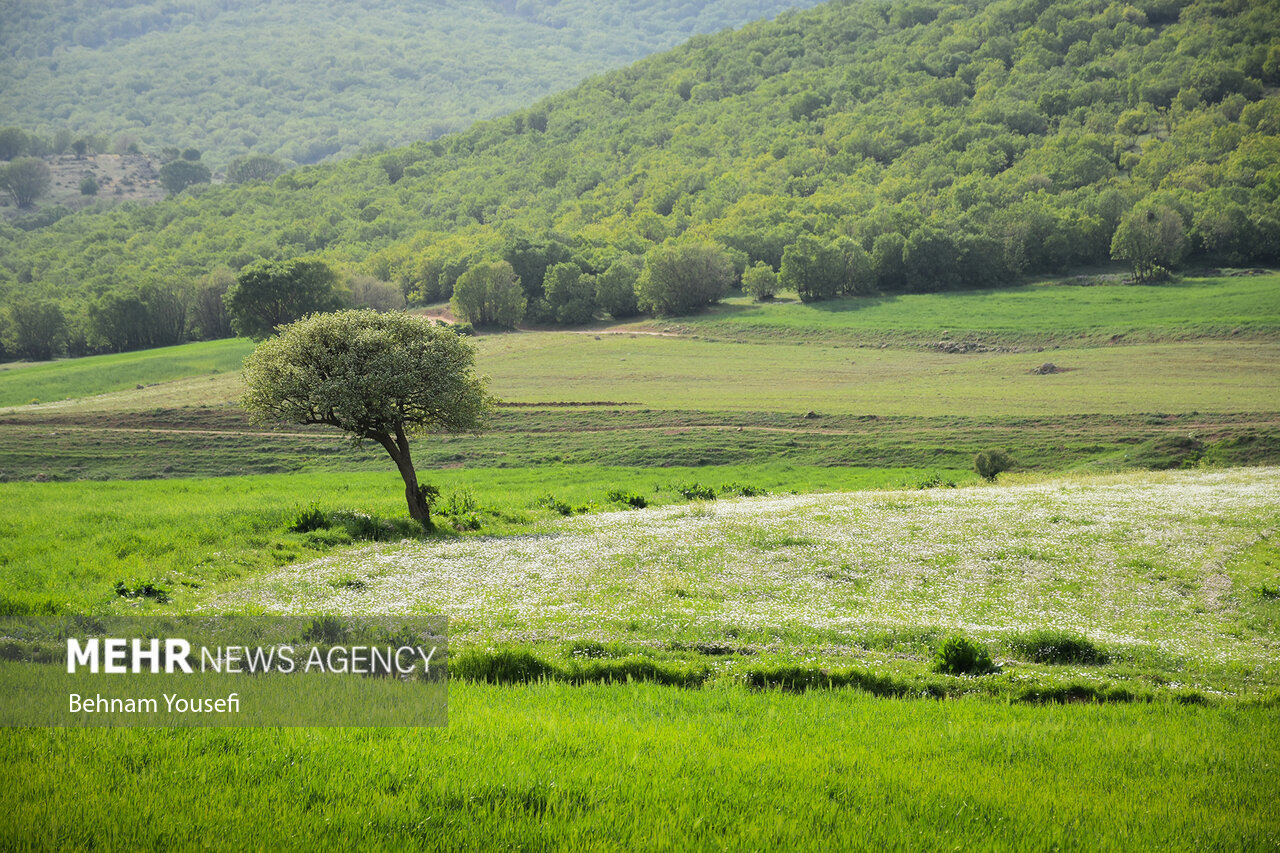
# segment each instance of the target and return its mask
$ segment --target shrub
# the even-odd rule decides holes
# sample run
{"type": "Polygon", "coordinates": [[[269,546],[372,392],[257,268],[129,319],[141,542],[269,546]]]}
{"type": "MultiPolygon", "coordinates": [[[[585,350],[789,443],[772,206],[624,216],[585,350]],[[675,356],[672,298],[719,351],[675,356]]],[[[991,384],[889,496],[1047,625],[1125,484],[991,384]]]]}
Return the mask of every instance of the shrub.
{"type": "Polygon", "coordinates": [[[339,642],[348,634],[348,630],[339,616],[327,614],[322,616],[314,618],[307,629],[303,632],[302,637],[306,642],[333,644],[339,642]]]}
{"type": "Polygon", "coordinates": [[[715,488],[694,482],[675,486],[674,490],[681,495],[687,500],[714,500],[718,496],[715,488]]]}
{"type": "Polygon", "coordinates": [[[573,507],[568,503],[549,494],[547,494],[537,500],[534,505],[552,510],[564,516],[568,516],[573,514],[573,507]]]}
{"type": "Polygon", "coordinates": [[[473,514],[479,510],[478,502],[473,492],[469,489],[464,488],[451,492],[439,511],[443,515],[458,517],[473,514]]]}
{"type": "Polygon", "coordinates": [[[956,482],[952,480],[943,478],[938,472],[930,472],[916,482],[915,488],[919,489],[946,488],[957,488],[956,482]]]}
{"type": "Polygon", "coordinates": [[[988,481],[993,483],[999,474],[1011,468],[1014,463],[1004,450],[994,449],[980,452],[975,456],[973,465],[975,472],[988,481]]]}
{"type": "Polygon", "coordinates": [[[937,650],[934,657],[934,669],[939,672],[956,675],[961,674],[984,674],[993,670],[994,666],[989,652],[986,647],[959,635],[953,635],[945,640],[937,650]]]}
{"type": "Polygon", "coordinates": [[[1016,636],[1010,642],[1012,649],[1035,663],[1056,664],[1101,664],[1108,660],[1107,654],[1086,637],[1069,631],[1046,629],[1041,629],[1016,636]]]}
{"type": "Polygon", "coordinates": [[[722,495],[735,495],[745,497],[763,496],[769,494],[766,489],[748,484],[744,484],[736,482],[731,482],[721,486],[718,492],[722,495]]]}
{"type": "Polygon", "coordinates": [[[742,279],[742,288],[744,292],[751,296],[757,301],[765,301],[774,297],[778,288],[778,278],[771,266],[759,260],[755,265],[744,272],[742,279]]]}
{"type": "Polygon", "coordinates": [[[117,595],[128,599],[149,598],[159,603],[166,603],[170,601],[170,595],[168,590],[149,581],[137,582],[131,586],[122,581],[117,581],[114,588],[117,595]]]}
{"type": "Polygon", "coordinates": [[[288,528],[289,532],[306,533],[330,527],[330,522],[326,514],[322,511],[317,503],[313,502],[297,513],[288,528]]]}
{"type": "Polygon", "coordinates": [[[647,507],[648,503],[646,498],[638,493],[625,491],[621,489],[612,489],[607,494],[608,500],[615,503],[622,503],[638,509],[647,507]]]}

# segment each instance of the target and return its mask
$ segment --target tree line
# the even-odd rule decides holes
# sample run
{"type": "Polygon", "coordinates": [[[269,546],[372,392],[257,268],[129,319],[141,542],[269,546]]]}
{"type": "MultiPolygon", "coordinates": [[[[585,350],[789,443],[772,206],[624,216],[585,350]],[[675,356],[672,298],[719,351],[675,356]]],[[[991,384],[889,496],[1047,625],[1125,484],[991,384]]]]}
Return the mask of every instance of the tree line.
{"type": "Polygon", "coordinates": [[[1148,0],[1126,6],[1101,0],[972,0],[968,4],[840,2],[692,42],[460,134],[333,165],[298,168],[268,181],[188,189],[167,203],[71,217],[29,234],[0,230],[0,299],[21,293],[59,300],[70,312],[122,283],[163,275],[193,281],[222,266],[236,273],[260,259],[319,258],[336,269],[390,283],[412,303],[436,304],[455,298],[461,314],[488,323],[570,323],[635,310],[667,314],[693,310],[711,299],[679,271],[703,259],[713,295],[723,279],[760,296],[788,287],[807,300],[870,292],[913,292],[992,286],[1114,259],[1128,261],[1138,278],[1152,280],[1185,263],[1248,265],[1280,262],[1280,99],[1267,95],[1280,81],[1280,1],[1148,0]]]}

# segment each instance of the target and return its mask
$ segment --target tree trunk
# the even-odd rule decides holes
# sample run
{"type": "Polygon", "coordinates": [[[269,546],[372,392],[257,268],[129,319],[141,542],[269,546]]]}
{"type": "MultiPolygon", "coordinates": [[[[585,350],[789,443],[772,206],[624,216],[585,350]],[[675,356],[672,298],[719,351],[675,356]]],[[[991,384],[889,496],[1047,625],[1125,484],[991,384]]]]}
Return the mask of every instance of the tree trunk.
{"type": "Polygon", "coordinates": [[[397,429],[395,438],[385,432],[375,436],[395,462],[405,484],[406,490],[405,494],[410,516],[419,522],[426,529],[431,529],[430,507],[424,499],[411,458],[408,440],[402,429],[397,429]]]}

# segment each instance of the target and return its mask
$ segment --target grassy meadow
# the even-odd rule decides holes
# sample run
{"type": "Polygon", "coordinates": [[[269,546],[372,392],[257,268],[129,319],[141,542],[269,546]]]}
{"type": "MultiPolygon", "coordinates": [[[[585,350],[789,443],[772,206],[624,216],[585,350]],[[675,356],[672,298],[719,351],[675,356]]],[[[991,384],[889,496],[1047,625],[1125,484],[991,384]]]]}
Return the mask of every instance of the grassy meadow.
{"type": "Polygon", "coordinates": [[[1280,382],[1274,274],[1145,288],[1064,285],[807,306],[730,304],[679,324],[615,325],[582,333],[531,331],[478,337],[479,365],[504,403],[484,436],[425,436],[414,443],[421,479],[442,489],[432,535],[408,526],[400,480],[384,454],[320,429],[253,427],[234,404],[244,340],[0,370],[0,628],[12,657],[26,638],[56,636],[117,613],[160,621],[235,610],[331,615],[445,613],[450,617],[451,720],[447,729],[6,730],[0,741],[7,776],[0,844],[7,848],[342,847],[447,849],[578,847],[826,849],[833,837],[922,849],[1266,849],[1280,842],[1275,814],[1280,627],[1280,382]],[[963,635],[991,652],[990,672],[954,675],[935,670],[935,653],[950,635],[963,635]],[[976,451],[1007,449],[1016,467],[987,484],[970,469],[976,451]],[[324,519],[305,533],[290,529],[308,507],[324,519]],[[941,352],[942,331],[975,351],[941,352]],[[1047,360],[1063,372],[1032,373],[1047,360]]]}
{"type": "Polygon", "coordinates": [[[1276,708],[1242,705],[1223,708],[1164,704],[1023,706],[971,700],[941,702],[874,698],[852,689],[795,693],[733,689],[685,690],[646,684],[571,686],[549,682],[498,687],[457,681],[451,687],[448,729],[80,730],[10,730],[0,740],[0,761],[21,784],[0,789],[0,845],[10,848],[244,849],[250,848],[491,849],[830,849],[833,838],[866,847],[1080,850],[1267,849],[1277,841],[1274,801],[1280,794],[1275,752],[1262,747],[1280,737],[1276,708]]]}
{"type": "Polygon", "coordinates": [[[848,340],[883,340],[934,343],[945,338],[1011,345],[1078,347],[1083,344],[1181,340],[1209,337],[1274,337],[1280,329],[1279,276],[1266,274],[1234,277],[1187,278],[1177,282],[1143,285],[1119,285],[1088,277],[1040,282],[1019,287],[943,294],[903,294],[871,298],[848,298],[801,305],[785,294],[777,301],[756,303],[747,298],[735,298],[697,318],[681,318],[678,325],[694,333],[749,340],[808,336],[816,333],[848,340]]]}

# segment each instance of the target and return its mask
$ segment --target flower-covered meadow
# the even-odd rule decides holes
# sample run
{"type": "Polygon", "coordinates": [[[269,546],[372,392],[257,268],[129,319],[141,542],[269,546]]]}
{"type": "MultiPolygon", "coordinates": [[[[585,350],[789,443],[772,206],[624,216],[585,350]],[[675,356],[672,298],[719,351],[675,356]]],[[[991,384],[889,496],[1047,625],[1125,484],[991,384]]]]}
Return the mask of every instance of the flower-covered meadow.
{"type": "Polygon", "coordinates": [[[738,645],[840,657],[855,654],[867,637],[916,631],[957,632],[988,641],[1035,629],[1066,630],[1113,648],[1135,650],[1168,660],[1251,668],[1273,665],[1280,652],[1279,638],[1247,629],[1237,611],[1249,592],[1231,577],[1231,560],[1280,521],[1280,470],[1260,468],[1067,479],[1007,486],[745,498],[573,517],[520,537],[475,537],[373,546],[275,572],[221,592],[205,605],[221,608],[249,605],[279,611],[378,614],[444,613],[450,617],[454,644],[540,643],[581,640],[651,644],[730,642],[738,645]]]}

